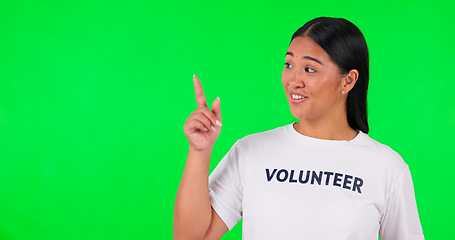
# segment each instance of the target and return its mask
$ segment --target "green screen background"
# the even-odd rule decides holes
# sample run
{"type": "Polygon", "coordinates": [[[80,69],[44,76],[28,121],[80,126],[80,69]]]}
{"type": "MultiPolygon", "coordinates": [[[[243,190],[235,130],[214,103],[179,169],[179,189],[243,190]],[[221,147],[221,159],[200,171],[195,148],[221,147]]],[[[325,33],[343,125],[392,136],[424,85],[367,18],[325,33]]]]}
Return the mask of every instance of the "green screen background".
{"type": "MultiPolygon", "coordinates": [[[[174,200],[186,159],[188,144],[183,133],[183,124],[191,112],[196,109],[192,75],[198,74],[209,102],[220,96],[223,119],[223,129],[214,149],[211,165],[212,170],[236,140],[246,135],[282,126],[293,121],[281,83],[281,75],[286,50],[292,33],[307,21],[319,16],[343,17],[355,23],[363,32],[369,46],[371,75],[369,93],[369,110],[370,136],[398,151],[411,168],[422,226],[427,239],[447,239],[455,213],[453,184],[455,123],[453,61],[455,36],[452,13],[455,9],[453,1],[241,1],[125,1],[100,0],[54,1],[9,1],[0,2],[0,240],[60,239],[171,239],[174,200]]],[[[242,239],[240,223],[222,239],[242,239]]]]}

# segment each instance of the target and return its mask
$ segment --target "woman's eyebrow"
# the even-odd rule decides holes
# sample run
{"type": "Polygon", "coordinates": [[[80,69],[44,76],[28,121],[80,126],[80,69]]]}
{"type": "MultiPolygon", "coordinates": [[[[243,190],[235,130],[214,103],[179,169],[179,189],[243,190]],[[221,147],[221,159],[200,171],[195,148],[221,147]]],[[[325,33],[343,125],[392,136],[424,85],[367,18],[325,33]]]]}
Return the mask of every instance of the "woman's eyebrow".
{"type": "MultiPolygon", "coordinates": [[[[309,56],[305,56],[302,58],[314,61],[322,65],[323,65],[322,62],[315,58],[309,56]]],[[[288,51],[286,54],[287,55],[293,56],[294,58],[294,54],[293,53],[288,51]]]]}
{"type": "Polygon", "coordinates": [[[302,58],[314,61],[322,65],[323,65],[322,62],[315,58],[309,56],[305,56],[302,58]]]}

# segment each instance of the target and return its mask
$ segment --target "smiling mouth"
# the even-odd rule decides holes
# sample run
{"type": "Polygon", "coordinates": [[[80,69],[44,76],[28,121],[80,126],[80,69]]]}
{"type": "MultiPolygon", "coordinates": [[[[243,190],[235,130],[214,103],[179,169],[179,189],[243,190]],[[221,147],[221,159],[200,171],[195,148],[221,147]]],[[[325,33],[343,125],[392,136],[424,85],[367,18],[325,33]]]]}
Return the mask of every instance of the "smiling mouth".
{"type": "Polygon", "coordinates": [[[292,94],[291,97],[292,99],[297,100],[304,99],[305,97],[301,95],[292,94]]]}
{"type": "Polygon", "coordinates": [[[299,103],[304,101],[309,98],[302,95],[296,94],[290,94],[290,102],[293,103],[299,103]]]}

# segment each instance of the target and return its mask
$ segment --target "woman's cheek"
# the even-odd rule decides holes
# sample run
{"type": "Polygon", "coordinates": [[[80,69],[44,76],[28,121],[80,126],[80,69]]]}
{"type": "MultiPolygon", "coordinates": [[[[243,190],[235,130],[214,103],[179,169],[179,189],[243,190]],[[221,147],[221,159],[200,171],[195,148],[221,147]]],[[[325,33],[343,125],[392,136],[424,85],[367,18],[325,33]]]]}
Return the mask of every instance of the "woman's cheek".
{"type": "Polygon", "coordinates": [[[286,69],[284,69],[282,75],[282,80],[283,84],[287,83],[286,84],[290,81],[291,75],[290,71],[286,69]]]}
{"type": "Polygon", "coordinates": [[[288,81],[288,76],[287,78],[288,73],[287,75],[286,70],[283,70],[282,77],[282,82],[284,86],[286,86],[288,81]]]}

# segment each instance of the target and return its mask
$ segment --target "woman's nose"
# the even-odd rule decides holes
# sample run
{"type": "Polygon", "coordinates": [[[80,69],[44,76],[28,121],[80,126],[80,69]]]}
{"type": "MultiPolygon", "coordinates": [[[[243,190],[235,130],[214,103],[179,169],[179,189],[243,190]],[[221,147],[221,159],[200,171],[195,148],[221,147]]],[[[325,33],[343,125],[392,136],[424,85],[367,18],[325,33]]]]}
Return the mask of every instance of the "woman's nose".
{"type": "Polygon", "coordinates": [[[290,80],[289,83],[290,86],[297,87],[303,87],[301,88],[305,87],[303,76],[302,76],[299,74],[293,74],[293,75],[290,80]]]}

